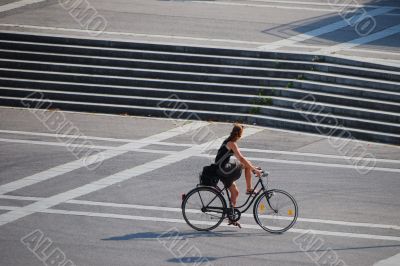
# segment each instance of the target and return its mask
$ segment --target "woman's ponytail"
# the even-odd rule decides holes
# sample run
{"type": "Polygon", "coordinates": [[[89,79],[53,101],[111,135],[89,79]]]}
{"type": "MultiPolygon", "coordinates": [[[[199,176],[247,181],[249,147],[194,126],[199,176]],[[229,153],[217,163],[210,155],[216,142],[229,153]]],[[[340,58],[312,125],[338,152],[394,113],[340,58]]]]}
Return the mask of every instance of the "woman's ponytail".
{"type": "Polygon", "coordinates": [[[231,132],[229,138],[228,136],[228,141],[232,141],[234,142],[238,140],[242,135],[243,131],[243,126],[239,124],[235,123],[233,128],[231,132]]]}

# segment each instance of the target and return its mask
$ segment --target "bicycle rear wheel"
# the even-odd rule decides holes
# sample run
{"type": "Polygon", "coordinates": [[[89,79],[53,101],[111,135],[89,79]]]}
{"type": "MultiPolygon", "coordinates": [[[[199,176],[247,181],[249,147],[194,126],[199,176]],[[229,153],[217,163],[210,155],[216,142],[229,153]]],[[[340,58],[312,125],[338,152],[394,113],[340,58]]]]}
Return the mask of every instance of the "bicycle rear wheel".
{"type": "Polygon", "coordinates": [[[226,208],[226,202],[222,195],[217,192],[214,188],[205,186],[196,188],[189,192],[185,197],[182,203],[182,213],[186,223],[194,229],[200,231],[207,231],[212,230],[219,226],[224,219],[226,214],[225,212],[226,208]]]}
{"type": "Polygon", "coordinates": [[[253,211],[254,217],[257,223],[265,230],[272,233],[282,233],[286,231],[292,227],[295,223],[297,219],[298,215],[298,208],[297,204],[295,200],[288,192],[282,190],[272,189],[274,190],[269,190],[260,195],[255,201],[253,211]]]}

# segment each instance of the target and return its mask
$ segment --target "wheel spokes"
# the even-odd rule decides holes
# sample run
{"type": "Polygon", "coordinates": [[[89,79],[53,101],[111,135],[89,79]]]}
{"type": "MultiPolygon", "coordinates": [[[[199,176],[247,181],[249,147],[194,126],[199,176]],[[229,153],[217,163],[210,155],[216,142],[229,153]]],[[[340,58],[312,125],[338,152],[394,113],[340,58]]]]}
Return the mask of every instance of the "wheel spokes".
{"type": "Polygon", "coordinates": [[[292,226],[297,217],[297,206],[294,200],[286,192],[280,191],[272,191],[267,194],[264,194],[257,203],[256,207],[257,209],[255,214],[257,215],[256,219],[260,226],[267,230],[272,232],[277,231],[275,232],[285,231],[292,226]]]}
{"type": "Polygon", "coordinates": [[[224,216],[224,205],[220,197],[217,193],[210,189],[203,188],[198,190],[191,194],[185,199],[185,203],[183,207],[184,216],[189,225],[198,230],[208,230],[218,225],[222,220],[224,216]]]}

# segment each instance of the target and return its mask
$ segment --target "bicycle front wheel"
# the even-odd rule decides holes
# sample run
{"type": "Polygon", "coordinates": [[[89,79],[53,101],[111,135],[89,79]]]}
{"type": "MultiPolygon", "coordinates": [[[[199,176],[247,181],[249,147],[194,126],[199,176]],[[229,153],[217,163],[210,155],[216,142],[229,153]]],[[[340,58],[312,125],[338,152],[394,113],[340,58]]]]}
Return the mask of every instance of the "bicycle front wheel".
{"type": "Polygon", "coordinates": [[[273,189],[265,192],[258,197],[255,202],[253,211],[254,217],[257,223],[265,230],[272,233],[282,233],[286,231],[292,227],[295,223],[297,219],[298,215],[298,208],[297,204],[295,200],[288,192],[281,190],[273,189]]]}
{"type": "Polygon", "coordinates": [[[196,188],[189,192],[185,197],[182,203],[182,213],[186,223],[194,229],[200,231],[207,231],[212,230],[219,226],[224,219],[226,214],[225,212],[226,208],[226,202],[222,195],[215,189],[211,187],[204,186],[196,188]]]}

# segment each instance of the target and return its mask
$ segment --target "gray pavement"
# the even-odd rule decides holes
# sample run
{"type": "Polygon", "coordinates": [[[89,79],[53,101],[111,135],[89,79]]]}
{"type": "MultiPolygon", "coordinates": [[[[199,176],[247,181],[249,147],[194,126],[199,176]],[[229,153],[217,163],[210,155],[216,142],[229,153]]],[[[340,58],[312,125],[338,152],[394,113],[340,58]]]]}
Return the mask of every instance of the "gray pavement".
{"type": "MultiPolygon", "coordinates": [[[[101,115],[82,113],[62,112],[66,119],[76,125],[86,140],[96,141],[95,146],[107,150],[120,147],[123,151],[104,161],[94,171],[82,166],[45,178],[52,168],[75,160],[64,141],[42,123],[28,110],[0,107],[0,224],[0,265],[54,265],[55,254],[46,259],[57,247],[73,265],[196,265],[196,260],[203,257],[203,262],[197,265],[307,265],[322,265],[328,254],[337,257],[336,262],[345,265],[371,265],[400,253],[399,177],[400,150],[398,146],[364,142],[356,142],[378,159],[375,167],[366,174],[360,174],[349,159],[341,158],[341,152],[331,145],[330,140],[322,136],[247,126],[247,132],[254,130],[259,132],[240,140],[240,148],[252,161],[270,171],[269,187],[285,189],[295,196],[300,208],[300,217],[293,230],[280,235],[269,234],[257,226],[250,212],[240,220],[246,228],[238,229],[224,224],[210,233],[195,232],[184,222],[180,211],[181,195],[196,186],[199,170],[212,159],[201,153],[193,153],[157,168],[151,165],[196,144],[207,142],[208,138],[200,140],[194,132],[214,132],[213,139],[227,135],[231,125],[226,123],[204,124],[200,131],[178,132],[182,127],[192,125],[184,121],[126,116],[101,115]],[[98,189],[83,191],[87,185],[124,171],[133,174],[124,181],[110,184],[98,189]],[[153,144],[147,143],[141,148],[135,149],[125,143],[142,143],[144,138],[175,129],[177,137],[168,137],[153,144]],[[317,233],[318,243],[303,250],[299,242],[309,229],[317,233]],[[53,241],[46,251],[46,241],[41,247],[38,235],[53,241]],[[135,175],[134,169],[147,164],[148,169],[143,174],[135,175]],[[17,210],[28,212],[20,218],[11,219],[7,214],[13,213],[18,216],[17,210]],[[172,238],[168,232],[178,232],[179,239],[172,238]],[[79,190],[84,192],[75,197],[72,193],[79,190]],[[3,190],[13,182],[14,189],[3,190]],[[42,202],[43,206],[37,207],[34,202],[42,202]],[[33,237],[23,238],[33,232],[33,237]]],[[[244,200],[244,177],[238,181],[241,192],[239,203],[244,200]]],[[[215,149],[208,153],[214,157],[215,149]]],[[[74,141],[79,144],[83,137],[74,141]]]]}

